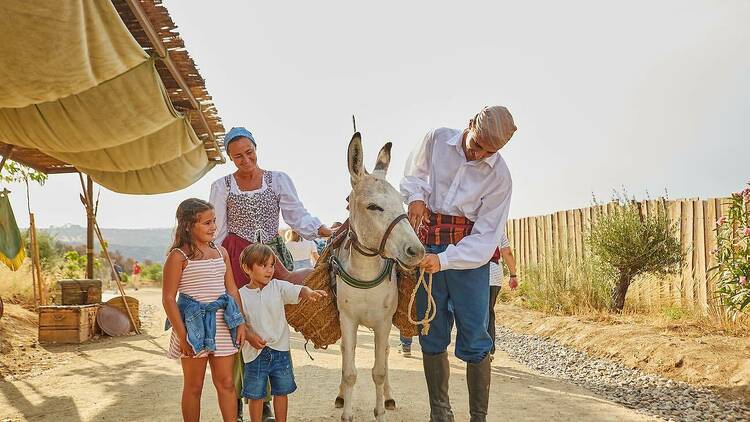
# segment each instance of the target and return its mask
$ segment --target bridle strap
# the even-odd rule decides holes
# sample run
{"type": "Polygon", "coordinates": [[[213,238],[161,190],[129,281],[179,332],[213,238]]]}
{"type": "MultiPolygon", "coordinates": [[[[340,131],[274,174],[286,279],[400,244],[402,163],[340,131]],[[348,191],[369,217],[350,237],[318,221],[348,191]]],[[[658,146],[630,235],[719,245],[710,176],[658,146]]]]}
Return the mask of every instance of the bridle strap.
{"type": "Polygon", "coordinates": [[[395,227],[400,221],[408,218],[407,214],[401,214],[392,221],[385,232],[381,240],[380,245],[378,250],[374,250],[363,245],[362,245],[353,229],[350,226],[349,233],[352,243],[352,247],[361,254],[368,257],[380,256],[385,258],[384,251],[388,238],[395,227]]]}

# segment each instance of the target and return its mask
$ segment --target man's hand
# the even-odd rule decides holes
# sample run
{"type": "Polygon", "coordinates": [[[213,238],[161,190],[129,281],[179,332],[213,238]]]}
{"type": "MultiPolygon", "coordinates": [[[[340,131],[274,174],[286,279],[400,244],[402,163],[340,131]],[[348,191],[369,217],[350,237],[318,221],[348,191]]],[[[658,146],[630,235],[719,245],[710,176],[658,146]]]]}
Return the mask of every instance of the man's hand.
{"type": "Polygon", "coordinates": [[[518,279],[516,275],[511,275],[509,281],[509,286],[511,290],[515,290],[518,286],[518,279]]]}
{"type": "Polygon", "coordinates": [[[441,268],[440,263],[439,257],[435,254],[426,254],[419,264],[420,268],[424,269],[427,273],[434,273],[439,272],[441,268]]]}
{"type": "Polygon", "coordinates": [[[418,200],[410,203],[408,207],[408,216],[410,224],[416,232],[427,214],[427,208],[425,202],[420,200],[418,200]]]}
{"type": "Polygon", "coordinates": [[[318,235],[321,237],[330,237],[333,233],[333,231],[325,225],[323,225],[319,227],[318,231],[318,235]]]}

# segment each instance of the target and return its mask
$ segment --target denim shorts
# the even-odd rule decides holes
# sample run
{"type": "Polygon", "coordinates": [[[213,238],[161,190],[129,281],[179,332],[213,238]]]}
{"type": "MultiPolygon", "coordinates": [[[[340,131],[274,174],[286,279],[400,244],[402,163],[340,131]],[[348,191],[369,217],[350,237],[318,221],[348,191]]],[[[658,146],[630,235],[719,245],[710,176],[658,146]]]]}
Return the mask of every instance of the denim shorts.
{"type": "Polygon", "coordinates": [[[282,396],[290,394],[297,389],[294,377],[290,353],[289,351],[278,351],[266,346],[253,361],[244,365],[244,372],[242,396],[246,398],[256,400],[266,398],[267,389],[267,382],[270,381],[271,391],[271,395],[276,396],[282,396]]]}

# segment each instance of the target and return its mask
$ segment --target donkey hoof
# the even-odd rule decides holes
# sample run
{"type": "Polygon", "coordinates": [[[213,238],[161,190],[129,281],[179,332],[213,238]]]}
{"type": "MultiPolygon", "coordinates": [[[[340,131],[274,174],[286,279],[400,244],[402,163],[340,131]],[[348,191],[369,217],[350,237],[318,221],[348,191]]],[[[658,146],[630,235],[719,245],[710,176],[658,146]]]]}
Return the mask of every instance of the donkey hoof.
{"type": "Polygon", "coordinates": [[[344,404],[344,399],[341,397],[336,397],[335,402],[335,408],[343,408],[344,404]]]}
{"type": "Polygon", "coordinates": [[[389,399],[385,401],[385,408],[388,410],[395,410],[396,408],[396,404],[394,399],[389,399]]]}

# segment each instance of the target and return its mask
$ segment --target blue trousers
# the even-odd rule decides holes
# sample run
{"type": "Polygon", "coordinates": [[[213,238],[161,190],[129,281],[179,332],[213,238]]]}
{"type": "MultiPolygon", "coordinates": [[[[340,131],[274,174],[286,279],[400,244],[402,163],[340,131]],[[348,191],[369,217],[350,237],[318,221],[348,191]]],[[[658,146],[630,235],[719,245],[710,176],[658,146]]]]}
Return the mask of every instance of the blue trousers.
{"type": "MultiPolygon", "coordinates": [[[[420,335],[419,339],[423,354],[437,354],[445,352],[450,344],[454,320],[457,329],[455,356],[468,363],[478,363],[491,351],[493,342],[487,330],[489,318],[489,263],[478,268],[467,270],[446,270],[433,274],[432,294],[436,304],[436,315],[430,326],[428,335],[420,335]]],[[[420,288],[416,296],[417,317],[422,318],[425,314],[427,299],[426,292],[420,288]]],[[[444,251],[448,245],[427,246],[425,251],[436,254],[444,251]]]]}

